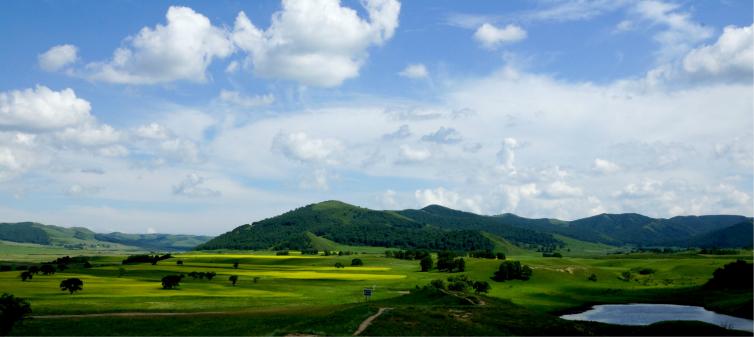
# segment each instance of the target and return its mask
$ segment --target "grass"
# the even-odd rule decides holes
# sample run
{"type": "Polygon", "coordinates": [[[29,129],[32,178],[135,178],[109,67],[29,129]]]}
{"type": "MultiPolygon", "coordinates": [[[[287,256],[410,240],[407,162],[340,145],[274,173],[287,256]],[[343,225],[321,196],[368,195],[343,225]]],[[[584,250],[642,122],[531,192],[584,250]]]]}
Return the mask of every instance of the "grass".
{"type": "MultiPolygon", "coordinates": [[[[62,328],[70,319],[38,319],[29,321],[13,333],[37,335],[64,334],[76,335],[89,331],[99,335],[105,332],[142,335],[188,334],[238,335],[242,334],[263,335],[294,331],[333,334],[350,334],[361,320],[377,310],[363,302],[362,289],[374,286],[373,304],[395,305],[407,291],[436,279],[446,279],[450,274],[436,271],[420,273],[418,262],[387,258],[375,253],[350,256],[314,256],[295,254],[280,257],[271,252],[228,252],[193,252],[176,255],[155,265],[146,264],[120,265],[125,255],[91,255],[92,268],[77,266],[51,276],[36,275],[30,282],[21,282],[18,271],[0,272],[0,293],[7,292],[30,300],[35,315],[117,312],[193,312],[198,316],[154,317],[107,317],[77,318],[71,328],[62,328]],[[218,275],[212,280],[196,280],[186,277],[177,290],[162,290],[160,280],[164,275],[213,270],[218,275]],[[84,281],[84,290],[71,296],[58,288],[60,280],[76,276],[84,281]],[[364,260],[364,267],[349,267],[353,257],[364,260]],[[233,287],[228,280],[229,275],[239,275],[239,282],[233,287]],[[334,268],[336,261],[344,264],[346,268],[334,268]],[[201,312],[228,312],[208,316],[201,312]],[[119,277],[119,268],[125,268],[125,274],[119,277]],[[177,260],[184,261],[182,266],[175,265],[177,260]]],[[[751,317],[751,290],[740,293],[712,293],[700,291],[698,287],[708,280],[715,269],[738,258],[752,260],[751,254],[736,256],[702,256],[690,253],[668,254],[587,255],[587,251],[598,247],[582,245],[562,258],[545,258],[536,252],[520,251],[509,253],[509,259],[519,260],[535,269],[530,281],[493,282],[489,279],[500,264],[499,260],[467,258],[466,273],[471,279],[491,281],[492,287],[489,296],[509,315],[520,311],[533,317],[555,318],[552,314],[597,303],[656,302],[703,305],[720,312],[751,317]],[[618,279],[624,271],[633,271],[629,282],[618,279]],[[649,267],[655,272],[642,276],[636,271],[649,267]],[[598,277],[596,282],[586,280],[592,273],[598,277]]],[[[21,250],[2,259],[19,258],[19,264],[49,260],[58,252],[26,247],[26,257],[21,250]]],[[[396,322],[404,322],[412,309],[429,320],[439,314],[431,306],[417,304],[408,311],[392,310],[386,318],[393,317],[396,322]]],[[[489,322],[480,330],[462,324],[457,327],[470,334],[528,333],[527,330],[496,330],[502,327],[489,322]]],[[[391,330],[386,328],[370,332],[379,334],[411,330],[391,330]]],[[[430,330],[442,334],[455,334],[450,331],[430,330]]],[[[446,311],[441,317],[456,317],[446,311]]],[[[501,314],[486,312],[479,317],[501,314]]],[[[66,251],[67,255],[76,255],[77,251],[66,251]]]]}

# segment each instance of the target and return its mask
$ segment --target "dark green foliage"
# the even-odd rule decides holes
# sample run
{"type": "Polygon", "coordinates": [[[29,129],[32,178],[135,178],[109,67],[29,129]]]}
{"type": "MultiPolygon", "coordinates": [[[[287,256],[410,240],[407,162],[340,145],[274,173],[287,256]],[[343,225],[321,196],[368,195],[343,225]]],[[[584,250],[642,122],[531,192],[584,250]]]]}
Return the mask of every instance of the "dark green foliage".
{"type": "Polygon", "coordinates": [[[465,261],[461,258],[456,258],[456,254],[448,251],[438,253],[437,269],[440,271],[449,272],[463,272],[465,269],[465,261]]]}
{"type": "Polygon", "coordinates": [[[499,282],[503,281],[512,280],[527,280],[531,277],[532,273],[532,269],[527,265],[523,265],[523,267],[519,261],[503,261],[499,267],[498,271],[495,272],[492,279],[499,282]]]}
{"type": "Polygon", "coordinates": [[[1,266],[0,267],[0,271],[9,271],[13,270],[12,266],[8,265],[3,265],[1,266]]]}
{"type": "Polygon", "coordinates": [[[709,249],[705,248],[700,250],[699,254],[708,255],[735,255],[739,254],[738,250],[732,249],[725,249],[711,248],[709,249]]]}
{"type": "Polygon", "coordinates": [[[693,236],[685,240],[681,240],[669,243],[674,245],[687,247],[716,248],[720,247],[741,248],[748,248],[752,247],[754,239],[754,226],[751,219],[731,226],[705,233],[693,236]]]}
{"type": "Polygon", "coordinates": [[[595,273],[594,275],[593,273],[586,279],[593,282],[596,282],[597,281],[597,277],[595,273]]]}
{"type": "Polygon", "coordinates": [[[433,266],[433,261],[431,255],[427,255],[421,259],[420,263],[421,271],[423,272],[427,272],[431,270],[433,266]]]}
{"type": "Polygon", "coordinates": [[[79,291],[83,289],[83,281],[78,278],[69,278],[62,281],[61,282],[59,286],[62,291],[69,291],[70,295],[77,291],[79,291]]]}
{"type": "Polygon", "coordinates": [[[473,284],[473,288],[476,294],[487,293],[491,288],[490,284],[486,281],[475,281],[473,284]]]}
{"type": "Polygon", "coordinates": [[[503,253],[502,252],[498,252],[497,254],[496,252],[496,258],[499,260],[504,260],[506,259],[506,255],[503,253]]]}
{"type": "Polygon", "coordinates": [[[713,274],[713,277],[705,284],[705,288],[712,289],[751,289],[754,282],[754,264],[745,262],[745,261],[739,259],[734,262],[726,264],[721,268],[716,269],[713,274]]]}
{"type": "Polygon", "coordinates": [[[0,297],[0,335],[5,336],[9,335],[10,332],[15,324],[23,321],[25,317],[31,314],[31,306],[26,300],[4,292],[0,297]]]}
{"type": "Polygon", "coordinates": [[[86,268],[92,268],[92,264],[88,261],[86,261],[85,263],[84,261],[83,267],[86,268]]]}
{"type": "Polygon", "coordinates": [[[289,255],[289,251],[287,250],[283,250],[281,251],[277,251],[276,254],[278,256],[285,256],[289,255]]]}
{"type": "Polygon", "coordinates": [[[467,250],[492,249],[493,243],[476,230],[451,230],[413,220],[392,211],[376,211],[350,205],[335,201],[329,201],[303,207],[250,225],[243,225],[200,246],[196,249],[290,249],[303,250],[312,248],[311,240],[307,234],[313,234],[342,244],[407,248],[414,249],[418,248],[435,250],[450,249],[467,250]]]}
{"type": "MultiPolygon", "coordinates": [[[[486,231],[505,238],[505,239],[515,243],[540,245],[549,244],[563,244],[551,235],[526,228],[514,226],[510,224],[504,219],[493,216],[483,216],[467,212],[459,211],[436,205],[431,205],[419,210],[405,210],[397,213],[421,223],[430,224],[442,228],[452,230],[461,230],[486,231]]],[[[480,248],[465,248],[466,251],[475,250],[480,248]]],[[[479,247],[485,249],[492,249],[492,247],[479,247]]]]}
{"type": "Polygon", "coordinates": [[[68,267],[66,264],[58,264],[57,266],[57,270],[60,272],[62,272],[69,268],[68,267]]]}
{"type": "Polygon", "coordinates": [[[121,267],[118,270],[118,277],[121,277],[125,275],[126,273],[126,269],[121,267]]]}
{"type": "Polygon", "coordinates": [[[178,287],[183,277],[183,275],[168,275],[164,277],[163,277],[161,281],[161,282],[163,289],[172,289],[178,287]]]}
{"type": "Polygon", "coordinates": [[[229,280],[232,284],[232,286],[235,286],[238,280],[238,276],[236,275],[231,275],[229,278],[229,280]]]}
{"type": "Polygon", "coordinates": [[[176,263],[176,265],[182,266],[183,265],[183,261],[181,260],[177,260],[176,263]]]}
{"type": "Polygon", "coordinates": [[[430,255],[430,252],[423,250],[417,250],[412,249],[408,250],[386,251],[386,257],[393,257],[398,259],[409,260],[420,260],[425,257],[430,255]]]}
{"type": "Polygon", "coordinates": [[[51,243],[51,240],[47,232],[33,225],[35,224],[27,221],[22,223],[0,223],[0,240],[16,242],[22,242],[42,244],[46,245],[51,243]]]}
{"type": "Polygon", "coordinates": [[[629,271],[626,271],[622,272],[620,277],[618,278],[624,281],[630,281],[632,276],[631,272],[629,271]]]}
{"type": "Polygon", "coordinates": [[[362,260],[358,258],[354,258],[356,259],[352,259],[351,264],[351,266],[362,266],[364,265],[362,260]]]}
{"type": "Polygon", "coordinates": [[[28,269],[29,272],[33,274],[38,274],[40,272],[40,268],[39,267],[34,265],[35,266],[30,266],[28,269]]]}
{"type": "Polygon", "coordinates": [[[22,271],[19,276],[22,280],[23,281],[31,280],[32,279],[34,274],[28,271],[22,271]]]}
{"type": "Polygon", "coordinates": [[[543,257],[547,257],[562,258],[562,254],[558,252],[549,253],[547,252],[543,252],[542,255],[543,257]]]}
{"type": "Polygon", "coordinates": [[[469,253],[469,256],[474,258],[478,258],[495,259],[496,255],[489,249],[485,250],[481,250],[473,251],[469,253]]]}
{"type": "Polygon", "coordinates": [[[638,271],[639,274],[642,275],[649,275],[655,273],[655,270],[651,268],[639,268],[638,271]]]}
{"type": "Polygon", "coordinates": [[[334,267],[339,268],[343,268],[345,267],[342,263],[338,262],[336,262],[334,266],[334,267]]]}
{"type": "Polygon", "coordinates": [[[304,255],[317,255],[319,254],[319,250],[317,249],[311,248],[307,248],[305,249],[301,249],[301,254],[304,255]]]}
{"type": "Polygon", "coordinates": [[[434,280],[433,279],[430,283],[431,286],[438,289],[444,290],[446,289],[446,285],[444,280],[438,279],[434,280]]]}
{"type": "Polygon", "coordinates": [[[206,278],[207,280],[211,280],[217,275],[216,272],[199,272],[193,271],[186,274],[193,279],[202,279],[206,278]]]}
{"type": "Polygon", "coordinates": [[[237,261],[233,263],[233,267],[234,269],[238,269],[239,265],[239,261],[238,263],[237,261]]]}
{"type": "Polygon", "coordinates": [[[254,277],[253,278],[253,283],[255,283],[255,284],[259,281],[260,277],[256,276],[254,277]]]}
{"type": "Polygon", "coordinates": [[[158,261],[167,259],[172,258],[172,254],[158,255],[154,255],[154,256],[146,254],[141,254],[139,255],[129,255],[126,259],[122,261],[122,264],[147,263],[151,263],[152,265],[156,265],[158,261]]]}
{"type": "Polygon", "coordinates": [[[55,274],[56,270],[51,264],[44,264],[40,267],[39,271],[44,275],[51,275],[55,274]]]}

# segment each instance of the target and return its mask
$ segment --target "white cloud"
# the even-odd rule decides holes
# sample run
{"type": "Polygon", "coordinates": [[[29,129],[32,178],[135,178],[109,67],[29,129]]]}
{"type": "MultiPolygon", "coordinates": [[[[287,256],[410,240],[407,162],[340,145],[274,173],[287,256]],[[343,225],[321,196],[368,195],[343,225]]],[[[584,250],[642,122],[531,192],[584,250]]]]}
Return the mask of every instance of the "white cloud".
{"type": "Polygon", "coordinates": [[[556,199],[563,198],[570,198],[579,197],[583,195],[583,191],[581,188],[569,185],[563,181],[555,181],[548,185],[544,190],[543,196],[556,199]]]}
{"type": "Polygon", "coordinates": [[[593,163],[592,169],[596,171],[603,174],[608,174],[616,172],[620,170],[620,166],[613,162],[604,159],[596,158],[593,163]]]}
{"type": "Polygon", "coordinates": [[[431,157],[431,153],[429,150],[420,148],[414,148],[410,146],[406,145],[400,145],[400,162],[420,162],[428,159],[431,157]]]}
{"type": "Polygon", "coordinates": [[[77,97],[74,91],[70,88],[59,91],[55,91],[43,86],[38,85],[35,89],[15,90],[8,92],[0,92],[0,129],[5,128],[20,130],[49,130],[78,125],[92,120],[90,113],[91,106],[88,101],[77,97]]]}
{"type": "Polygon", "coordinates": [[[38,61],[39,65],[43,70],[52,72],[60,70],[73,63],[78,59],[77,54],[78,50],[76,46],[68,44],[60,45],[52,47],[44,53],[38,56],[38,61]]]}
{"type": "Polygon", "coordinates": [[[650,1],[637,2],[633,10],[642,18],[653,24],[661,25],[666,28],[655,35],[654,39],[660,44],[660,48],[658,52],[658,58],[660,62],[667,62],[675,59],[687,52],[696,44],[712,36],[713,29],[693,21],[690,14],[679,10],[680,5],[661,1],[650,1]]]}
{"type": "Polygon", "coordinates": [[[503,141],[502,148],[498,151],[497,156],[498,161],[501,169],[511,172],[515,172],[515,150],[520,146],[518,141],[514,138],[507,137],[503,141]]]}
{"type": "Polygon", "coordinates": [[[233,46],[228,33],[223,29],[213,26],[208,18],[187,7],[171,6],[166,13],[166,25],[157,24],[154,28],[143,27],[136,36],[126,39],[126,45],[115,50],[112,59],[106,62],[91,63],[86,66],[86,76],[94,80],[116,83],[131,84],[155,84],[183,80],[198,82],[206,82],[206,69],[215,58],[224,58],[232,53],[233,46]]]}
{"type": "Polygon", "coordinates": [[[282,2],[282,10],[274,14],[270,27],[265,30],[261,30],[255,26],[243,12],[237,16],[233,33],[233,40],[237,46],[248,53],[247,64],[252,66],[254,73],[261,77],[291,80],[307,85],[322,87],[332,87],[340,85],[345,80],[356,77],[368,54],[367,50],[370,45],[381,45],[392,37],[398,25],[398,15],[400,11],[400,3],[395,0],[370,0],[362,2],[369,17],[368,21],[360,18],[355,10],[342,6],[338,0],[287,1],[282,2]]]}
{"type": "Polygon", "coordinates": [[[234,60],[235,61],[231,61],[227,66],[225,70],[226,73],[230,74],[234,73],[238,70],[240,66],[239,62],[234,60]]]}
{"type": "Polygon", "coordinates": [[[205,183],[205,178],[195,173],[190,173],[180,182],[176,185],[173,186],[173,193],[176,195],[180,195],[194,198],[207,197],[216,197],[222,195],[219,191],[203,186],[205,183]]]}
{"type": "Polygon", "coordinates": [[[275,97],[271,94],[250,96],[243,95],[237,91],[221,90],[219,97],[221,101],[227,103],[239,106],[245,108],[252,108],[271,104],[275,101],[275,97]]]}
{"type": "Polygon", "coordinates": [[[692,50],[684,57],[682,62],[684,70],[688,73],[696,76],[729,78],[743,80],[751,83],[754,65],[754,35],[753,33],[754,25],[749,26],[741,27],[730,26],[726,27],[718,39],[714,44],[703,46],[692,50]]]}
{"type": "Polygon", "coordinates": [[[163,126],[154,122],[149,124],[140,126],[135,130],[135,134],[139,137],[147,139],[156,140],[164,140],[169,137],[168,130],[163,126]]]}
{"type": "Polygon", "coordinates": [[[405,139],[411,136],[412,134],[408,125],[404,124],[398,128],[398,129],[393,132],[387,133],[382,136],[382,139],[387,140],[398,140],[405,139]]]}
{"type": "Polygon", "coordinates": [[[284,133],[280,132],[274,137],[273,142],[272,149],[281,153],[290,159],[304,162],[333,164],[337,163],[337,157],[342,150],[343,152],[343,146],[340,141],[336,139],[320,138],[314,138],[303,132],[284,133]]]}
{"type": "Polygon", "coordinates": [[[485,48],[489,49],[493,49],[503,44],[512,43],[520,41],[527,37],[527,32],[519,26],[512,24],[510,24],[502,28],[499,28],[489,23],[485,23],[479,27],[474,34],[474,38],[485,48]]]}
{"type": "Polygon", "coordinates": [[[459,193],[448,190],[442,187],[433,189],[415,190],[415,197],[421,208],[422,207],[434,204],[456,209],[459,209],[469,211],[476,213],[482,213],[482,209],[481,205],[482,199],[479,197],[462,197],[459,193]]]}
{"type": "Polygon", "coordinates": [[[424,64],[410,64],[399,73],[400,77],[401,76],[413,79],[420,79],[429,77],[429,72],[424,64]]]}
{"type": "Polygon", "coordinates": [[[97,125],[89,124],[85,124],[77,127],[69,127],[57,133],[56,135],[58,139],[65,142],[78,144],[82,146],[97,146],[106,145],[118,142],[121,136],[120,133],[110,126],[105,124],[97,125]]]}
{"type": "Polygon", "coordinates": [[[454,144],[460,142],[462,138],[459,132],[453,128],[441,127],[434,132],[424,135],[421,139],[422,141],[438,143],[443,144],[454,144]]]}

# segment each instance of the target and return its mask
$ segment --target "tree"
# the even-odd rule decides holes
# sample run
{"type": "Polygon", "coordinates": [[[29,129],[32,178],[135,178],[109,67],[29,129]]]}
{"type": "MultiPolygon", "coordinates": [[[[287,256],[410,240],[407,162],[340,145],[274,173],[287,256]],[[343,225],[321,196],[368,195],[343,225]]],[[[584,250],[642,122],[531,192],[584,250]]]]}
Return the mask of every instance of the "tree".
{"type": "Polygon", "coordinates": [[[345,267],[342,263],[338,262],[336,262],[334,266],[337,268],[343,268],[345,267]]]}
{"type": "Polygon", "coordinates": [[[209,280],[211,281],[216,275],[216,273],[214,272],[208,272],[204,274],[208,281],[209,280]]]}
{"type": "Polygon", "coordinates": [[[45,264],[41,266],[39,270],[44,275],[51,275],[55,274],[56,270],[55,269],[52,265],[48,264],[45,264]]]}
{"type": "Polygon", "coordinates": [[[739,259],[739,260],[725,265],[721,268],[716,269],[713,274],[713,277],[705,285],[706,288],[721,289],[751,289],[752,284],[754,281],[754,265],[739,259]]]}
{"type": "Polygon", "coordinates": [[[25,317],[31,314],[31,306],[26,300],[4,292],[0,297],[0,335],[5,336],[9,335],[14,325],[19,322],[22,322],[25,317]]]}
{"type": "Polygon", "coordinates": [[[589,281],[596,282],[597,280],[597,276],[595,274],[591,274],[588,278],[589,281]]]}
{"type": "Polygon", "coordinates": [[[496,258],[500,260],[504,260],[506,259],[506,255],[504,253],[500,252],[499,252],[497,253],[496,254],[496,258]]]}
{"type": "Polygon", "coordinates": [[[435,288],[443,290],[447,288],[446,287],[444,280],[438,279],[434,280],[433,280],[430,282],[431,286],[435,287],[435,288]]]}
{"type": "Polygon", "coordinates": [[[176,263],[176,265],[182,266],[183,265],[183,261],[181,260],[177,260],[176,263]]]}
{"type": "Polygon", "coordinates": [[[162,287],[165,289],[172,289],[179,286],[180,283],[183,277],[183,275],[168,275],[162,278],[162,287]]]}
{"type": "Polygon", "coordinates": [[[254,277],[253,278],[253,283],[254,283],[256,284],[260,278],[261,277],[256,276],[254,277]]]}
{"type": "Polygon", "coordinates": [[[464,272],[465,270],[465,260],[462,258],[461,258],[456,261],[455,266],[458,272],[464,272]]]}
{"type": "Polygon", "coordinates": [[[432,259],[430,255],[428,255],[421,259],[420,263],[421,271],[423,272],[427,272],[431,270],[434,264],[432,259]]]}
{"type": "Polygon", "coordinates": [[[22,280],[23,281],[31,280],[33,277],[33,273],[32,273],[28,271],[23,271],[20,275],[20,277],[22,280]]]}
{"type": "Polygon", "coordinates": [[[238,269],[239,265],[239,261],[238,263],[237,261],[233,263],[233,267],[234,269],[238,269]]]}
{"type": "Polygon", "coordinates": [[[485,281],[475,281],[473,285],[473,289],[474,289],[476,294],[485,293],[489,291],[491,287],[489,283],[485,281]]]}
{"type": "Polygon", "coordinates": [[[499,267],[498,271],[495,272],[492,279],[499,282],[510,280],[528,280],[531,276],[533,272],[531,268],[527,265],[523,265],[523,267],[519,261],[503,261],[499,267]]]}
{"type": "Polygon", "coordinates": [[[363,266],[363,261],[361,259],[357,258],[351,260],[351,266],[363,266]]]}
{"type": "Polygon", "coordinates": [[[60,287],[62,291],[69,291],[70,294],[73,294],[75,292],[83,289],[83,281],[78,278],[70,278],[64,280],[60,282],[60,287]]]}
{"type": "Polygon", "coordinates": [[[61,272],[62,272],[69,268],[68,267],[66,264],[61,264],[63,263],[57,265],[57,270],[61,272]]]}
{"type": "Polygon", "coordinates": [[[33,274],[38,274],[40,272],[40,268],[37,266],[30,266],[28,269],[29,272],[33,274]]]}
{"type": "Polygon", "coordinates": [[[232,284],[232,286],[235,286],[238,280],[238,276],[236,275],[231,275],[229,278],[229,280],[232,284]]]}

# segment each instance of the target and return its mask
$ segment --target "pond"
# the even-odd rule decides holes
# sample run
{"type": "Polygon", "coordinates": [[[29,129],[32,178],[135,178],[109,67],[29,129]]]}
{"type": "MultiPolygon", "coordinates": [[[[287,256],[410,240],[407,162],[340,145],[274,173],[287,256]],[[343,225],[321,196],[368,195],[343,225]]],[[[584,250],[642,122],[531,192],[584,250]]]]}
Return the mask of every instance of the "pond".
{"type": "Polygon", "coordinates": [[[647,325],[661,321],[689,321],[693,320],[706,322],[730,329],[740,330],[752,332],[754,328],[754,321],[747,319],[716,313],[697,306],[692,306],[665,304],[610,304],[606,305],[596,305],[584,312],[575,314],[564,315],[560,317],[569,320],[578,320],[627,325],[647,325]]]}

